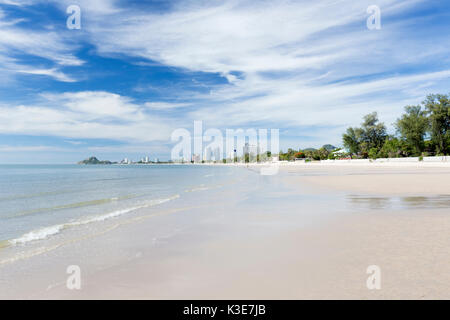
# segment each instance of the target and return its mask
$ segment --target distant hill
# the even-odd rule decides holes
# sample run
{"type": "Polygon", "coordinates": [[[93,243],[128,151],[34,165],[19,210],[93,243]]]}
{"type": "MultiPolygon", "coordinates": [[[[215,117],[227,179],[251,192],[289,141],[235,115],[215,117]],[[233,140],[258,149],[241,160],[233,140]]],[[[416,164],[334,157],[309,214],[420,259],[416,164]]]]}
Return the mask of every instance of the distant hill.
{"type": "Polygon", "coordinates": [[[114,163],[110,161],[101,161],[96,158],[96,157],[93,156],[89,158],[78,162],[78,164],[91,165],[99,165],[97,164],[104,165],[109,165],[114,163]]]}
{"type": "Polygon", "coordinates": [[[322,147],[323,148],[330,152],[331,151],[336,150],[334,149],[338,149],[336,147],[330,144],[327,144],[322,147]]]}
{"type": "Polygon", "coordinates": [[[307,148],[302,151],[316,151],[316,149],[314,148],[307,148]]]}

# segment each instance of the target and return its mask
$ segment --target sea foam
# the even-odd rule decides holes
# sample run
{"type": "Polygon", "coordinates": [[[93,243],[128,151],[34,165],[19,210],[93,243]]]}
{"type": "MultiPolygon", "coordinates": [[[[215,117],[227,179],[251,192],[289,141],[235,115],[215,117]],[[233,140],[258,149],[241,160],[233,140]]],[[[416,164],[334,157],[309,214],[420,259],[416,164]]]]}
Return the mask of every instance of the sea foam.
{"type": "Polygon", "coordinates": [[[180,197],[178,194],[168,198],[150,200],[140,205],[128,208],[118,210],[110,212],[105,214],[86,217],[80,219],[75,221],[62,224],[54,225],[30,231],[31,232],[26,233],[18,238],[7,241],[12,245],[26,244],[26,243],[39,240],[43,240],[53,235],[60,233],[64,229],[77,226],[84,225],[91,223],[100,222],[126,214],[142,208],[150,207],[170,201],[180,197]]]}

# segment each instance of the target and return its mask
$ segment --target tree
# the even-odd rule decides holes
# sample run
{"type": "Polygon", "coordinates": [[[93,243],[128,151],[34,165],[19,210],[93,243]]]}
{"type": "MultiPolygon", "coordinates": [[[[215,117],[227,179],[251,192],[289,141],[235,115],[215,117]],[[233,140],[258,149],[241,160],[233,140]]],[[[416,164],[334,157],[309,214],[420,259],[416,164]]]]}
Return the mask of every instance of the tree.
{"type": "Polygon", "coordinates": [[[427,131],[429,127],[429,122],[426,116],[426,112],[422,110],[421,106],[406,106],[405,111],[406,113],[402,115],[402,117],[398,119],[395,125],[398,132],[407,145],[411,146],[415,155],[420,155],[424,150],[424,138],[427,131]]]}
{"type": "Polygon", "coordinates": [[[376,159],[378,155],[378,149],[376,148],[371,148],[368,153],[369,158],[372,159],[376,159]]]}
{"type": "MultiPolygon", "coordinates": [[[[352,154],[360,154],[367,157],[371,149],[376,149],[377,153],[381,149],[387,136],[386,129],[384,123],[380,123],[376,112],[374,112],[364,116],[362,126],[361,128],[348,128],[347,131],[343,136],[343,143],[345,148],[352,154]]],[[[371,151],[372,155],[375,151],[371,151]]]]}
{"type": "Polygon", "coordinates": [[[407,148],[402,141],[395,137],[390,136],[386,139],[384,144],[380,151],[379,150],[378,156],[382,158],[394,158],[402,156],[406,156],[408,155],[407,148]]]}
{"type": "Polygon", "coordinates": [[[361,151],[360,146],[360,145],[362,141],[361,135],[362,137],[362,130],[359,128],[353,128],[351,127],[347,129],[346,133],[343,134],[343,144],[346,149],[352,154],[357,154],[361,151]]]}
{"type": "Polygon", "coordinates": [[[427,96],[426,100],[422,103],[425,107],[427,114],[429,115],[431,140],[435,146],[436,154],[449,154],[450,138],[450,103],[448,95],[435,94],[427,96]]]}
{"type": "Polygon", "coordinates": [[[322,148],[316,151],[317,155],[318,156],[315,156],[319,158],[319,160],[324,160],[328,158],[329,152],[326,148],[322,147],[322,148]]]}
{"type": "Polygon", "coordinates": [[[375,147],[378,151],[382,147],[387,136],[385,123],[380,123],[378,117],[377,112],[374,112],[364,116],[364,121],[362,124],[362,131],[363,141],[366,142],[368,151],[369,150],[375,147]]]}
{"type": "Polygon", "coordinates": [[[299,158],[304,159],[306,157],[304,152],[298,151],[300,152],[298,152],[294,155],[296,159],[301,159],[299,158]]]}

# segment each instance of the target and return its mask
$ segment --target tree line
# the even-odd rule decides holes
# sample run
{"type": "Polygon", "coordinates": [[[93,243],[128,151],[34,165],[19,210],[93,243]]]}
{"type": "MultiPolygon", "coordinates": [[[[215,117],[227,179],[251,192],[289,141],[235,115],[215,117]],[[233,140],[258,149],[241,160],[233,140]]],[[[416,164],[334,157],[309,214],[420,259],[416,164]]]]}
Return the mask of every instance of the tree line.
{"type": "MultiPolygon", "coordinates": [[[[386,124],[379,121],[377,111],[364,116],[360,127],[351,127],[347,129],[342,138],[345,151],[328,144],[318,149],[310,148],[297,150],[290,148],[285,152],[279,151],[279,160],[292,161],[296,159],[318,160],[348,158],[389,158],[419,156],[420,157],[446,155],[450,155],[450,100],[449,95],[437,94],[427,95],[425,100],[420,105],[405,106],[403,115],[394,122],[395,134],[388,135],[386,124]]],[[[271,156],[269,151],[267,157],[271,156]]]]}
{"type": "Polygon", "coordinates": [[[343,144],[352,158],[392,158],[396,157],[444,155],[450,154],[450,104],[449,95],[437,94],[427,95],[426,99],[419,105],[406,106],[404,114],[394,123],[395,130],[395,134],[388,136],[385,124],[379,121],[377,113],[375,112],[369,114],[364,117],[361,126],[356,128],[350,127],[343,135],[343,144]]]}
{"type": "Polygon", "coordinates": [[[340,148],[337,148],[329,144],[323,146],[319,149],[312,148],[295,150],[291,148],[288,149],[287,152],[280,151],[279,156],[279,160],[284,161],[292,161],[296,159],[318,160],[333,159],[339,158],[343,153],[335,153],[341,150],[340,148]]]}

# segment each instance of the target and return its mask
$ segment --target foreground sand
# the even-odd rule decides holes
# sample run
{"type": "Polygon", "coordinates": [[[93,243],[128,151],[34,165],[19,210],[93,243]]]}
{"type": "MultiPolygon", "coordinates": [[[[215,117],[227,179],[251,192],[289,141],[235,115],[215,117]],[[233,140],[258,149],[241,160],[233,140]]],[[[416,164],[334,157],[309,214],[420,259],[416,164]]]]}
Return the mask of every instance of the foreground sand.
{"type": "MultiPolygon", "coordinates": [[[[68,291],[64,283],[66,275],[61,271],[59,281],[52,279],[55,284],[49,286],[44,280],[34,285],[26,284],[28,298],[87,299],[292,299],[450,299],[450,198],[450,168],[411,168],[363,166],[355,167],[317,166],[282,166],[278,175],[267,178],[256,177],[242,188],[249,190],[250,185],[261,185],[245,195],[237,187],[224,190],[215,195],[203,195],[211,201],[204,207],[180,209],[170,220],[174,223],[183,217],[193,217],[201,210],[214,216],[200,222],[155,245],[146,233],[155,220],[127,225],[96,239],[83,249],[81,257],[68,256],[71,263],[85,257],[95,247],[103,248],[107,243],[125,243],[128,260],[99,269],[89,266],[89,261],[84,261],[83,289],[79,291],[68,291]],[[381,290],[368,290],[366,268],[375,264],[381,268],[381,290]]],[[[57,269],[65,263],[55,252],[57,269]]],[[[18,291],[17,297],[24,297],[23,292],[18,291]]]]}
{"type": "Polygon", "coordinates": [[[450,299],[449,255],[448,250],[450,244],[448,237],[449,219],[446,212],[435,213],[432,218],[416,213],[413,217],[407,212],[393,214],[384,213],[376,217],[366,215],[311,230],[299,230],[266,238],[249,238],[214,242],[197,246],[180,245],[178,255],[172,255],[159,260],[145,258],[122,265],[101,273],[87,280],[88,284],[82,291],[75,293],[62,289],[44,294],[41,298],[73,298],[94,299],[98,298],[125,299],[450,299]],[[381,270],[381,290],[368,290],[366,286],[366,270],[369,265],[378,265],[381,270]]]}

